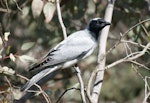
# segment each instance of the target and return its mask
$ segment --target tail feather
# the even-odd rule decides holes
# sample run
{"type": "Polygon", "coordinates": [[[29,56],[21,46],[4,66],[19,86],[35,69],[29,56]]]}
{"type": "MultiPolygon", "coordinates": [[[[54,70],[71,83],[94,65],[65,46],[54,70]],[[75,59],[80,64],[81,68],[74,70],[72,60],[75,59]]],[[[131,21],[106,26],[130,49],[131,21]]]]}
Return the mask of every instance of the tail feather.
{"type": "Polygon", "coordinates": [[[57,70],[59,68],[56,66],[52,68],[48,68],[40,72],[32,77],[21,89],[21,91],[26,91],[27,90],[34,85],[40,80],[44,77],[57,70]]]}

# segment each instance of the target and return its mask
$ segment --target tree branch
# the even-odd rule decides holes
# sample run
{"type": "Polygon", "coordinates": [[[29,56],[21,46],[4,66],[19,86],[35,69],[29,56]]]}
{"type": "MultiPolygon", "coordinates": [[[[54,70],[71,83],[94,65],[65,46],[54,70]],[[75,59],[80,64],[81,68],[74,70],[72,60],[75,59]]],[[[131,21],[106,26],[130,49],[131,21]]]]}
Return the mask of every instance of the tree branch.
{"type": "MultiPolygon", "coordinates": [[[[98,57],[98,61],[97,59],[98,64],[94,71],[93,71],[88,84],[88,90],[87,94],[91,102],[92,103],[98,103],[98,99],[99,97],[102,84],[104,73],[105,64],[106,58],[106,44],[109,30],[110,26],[108,26],[104,28],[101,32],[99,43],[99,48],[98,57]],[[92,83],[91,85],[93,78],[94,80],[94,76],[95,78],[93,89],[91,93],[90,94],[90,90],[92,83]],[[96,74],[96,78],[95,76],[96,74]]],[[[108,4],[105,12],[105,16],[104,19],[109,22],[111,23],[112,16],[113,12],[113,8],[114,6],[115,0],[108,0],[108,4]]]]}
{"type": "Polygon", "coordinates": [[[145,84],[145,96],[143,97],[145,97],[143,101],[143,103],[148,103],[147,100],[149,99],[150,95],[150,88],[148,84],[148,79],[150,79],[150,77],[145,76],[144,80],[145,84]]]}
{"type": "Polygon", "coordinates": [[[60,1],[58,0],[56,0],[56,5],[58,16],[59,22],[62,28],[64,39],[68,38],[67,37],[66,29],[62,19],[60,7],[60,1]]]}
{"type": "Polygon", "coordinates": [[[85,95],[84,90],[84,84],[82,79],[80,70],[78,66],[76,67],[75,65],[74,69],[76,70],[79,83],[80,83],[80,90],[82,101],[84,103],[86,103],[85,95]]]}
{"type": "Polygon", "coordinates": [[[149,42],[141,52],[136,52],[132,53],[129,55],[117,61],[113,62],[113,63],[106,66],[105,69],[108,69],[114,66],[124,62],[129,62],[138,58],[145,54],[145,53],[150,46],[150,44],[149,42]],[[135,54],[136,54],[136,55],[135,56],[135,54]],[[133,57],[133,55],[134,55],[134,56],[133,57]],[[131,56],[131,57],[130,58],[130,56],[131,56]]]}
{"type": "Polygon", "coordinates": [[[59,102],[61,99],[65,94],[67,92],[74,89],[77,90],[81,90],[78,88],[73,88],[75,87],[67,89],[61,94],[61,95],[56,102],[56,103],[60,103],[59,102]]]}
{"type": "MultiPolygon", "coordinates": [[[[146,19],[146,20],[141,21],[130,28],[124,33],[122,34],[121,35],[119,39],[114,45],[114,46],[110,48],[107,52],[107,55],[109,53],[121,43],[119,42],[125,41],[123,40],[122,40],[125,36],[126,35],[132,30],[136,27],[146,22],[150,21],[150,19],[146,19]]],[[[130,43],[134,43],[136,46],[137,44],[142,47],[143,47],[143,45],[129,41],[128,42],[130,43]]]]}
{"type": "MultiPolygon", "coordinates": [[[[38,89],[39,87],[40,92],[43,96],[45,99],[47,103],[51,103],[51,101],[47,94],[46,94],[38,84],[34,83],[34,84],[38,89]]],[[[15,73],[16,76],[26,80],[30,80],[29,79],[19,74],[15,73]]],[[[31,91],[34,92],[36,91],[31,91]]],[[[30,90],[29,92],[31,92],[30,90]]],[[[27,90],[27,92],[28,92],[28,91],[27,90]]]]}

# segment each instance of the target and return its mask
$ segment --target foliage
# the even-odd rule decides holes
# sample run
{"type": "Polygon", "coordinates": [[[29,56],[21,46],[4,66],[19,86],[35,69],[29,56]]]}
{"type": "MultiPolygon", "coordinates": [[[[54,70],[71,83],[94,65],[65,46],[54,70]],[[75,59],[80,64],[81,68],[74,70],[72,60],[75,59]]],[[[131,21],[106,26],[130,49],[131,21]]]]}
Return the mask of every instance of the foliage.
{"type": "MultiPolygon", "coordinates": [[[[30,77],[35,73],[29,73],[27,68],[31,63],[37,60],[33,58],[39,58],[45,54],[49,49],[58,43],[63,39],[62,30],[58,20],[57,12],[54,1],[40,0],[32,0],[34,1],[26,0],[1,0],[0,5],[0,72],[0,99],[3,102],[8,102],[18,98],[22,94],[18,89],[27,81],[22,77],[30,77]]],[[[144,97],[144,83],[142,79],[147,76],[148,78],[150,75],[150,71],[141,66],[133,65],[123,63],[106,71],[104,82],[101,94],[102,94],[101,101],[109,102],[114,101],[118,103],[129,102],[138,103],[142,102],[141,97],[144,97]]],[[[146,0],[121,0],[123,1],[116,0],[112,24],[107,46],[108,46],[108,50],[117,42],[121,34],[125,33],[129,28],[141,21],[150,18],[149,14],[150,12],[149,8],[150,6],[146,0]]],[[[63,21],[66,27],[68,35],[76,31],[84,28],[89,20],[94,17],[103,17],[107,1],[103,0],[61,0],[60,4],[63,21]]],[[[54,81],[50,81],[42,87],[44,91],[48,94],[52,101],[56,101],[59,97],[66,89],[70,87],[74,87],[78,88],[78,82],[73,69],[68,69],[60,71],[54,78],[54,81]]],[[[143,49],[141,46],[136,46],[139,44],[145,45],[150,42],[150,21],[148,21],[136,26],[134,29],[129,31],[125,37],[125,39],[133,42],[138,43],[137,45],[130,44],[131,51],[127,51],[130,52],[139,51],[143,49]]],[[[82,76],[86,85],[90,75],[92,69],[95,68],[96,62],[96,53],[84,61],[79,63],[82,72],[82,76]]],[[[107,55],[107,64],[109,64],[120,59],[126,55],[126,52],[124,48],[123,43],[121,43],[107,55]]],[[[76,103],[80,103],[80,97],[79,92],[75,90],[70,90],[61,100],[62,102],[75,101],[76,103]]],[[[146,53],[146,54],[136,60],[138,62],[144,65],[149,68],[150,66],[150,48],[146,53]]],[[[32,101],[44,100],[41,95],[36,97],[32,101]]]]}

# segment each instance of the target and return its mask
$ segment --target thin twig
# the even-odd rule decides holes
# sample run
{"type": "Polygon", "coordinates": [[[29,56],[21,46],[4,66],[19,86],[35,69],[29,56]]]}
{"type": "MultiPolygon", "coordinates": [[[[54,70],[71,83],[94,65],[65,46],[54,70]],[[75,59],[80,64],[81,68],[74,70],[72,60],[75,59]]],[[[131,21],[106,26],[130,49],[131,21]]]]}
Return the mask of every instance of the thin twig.
{"type": "Polygon", "coordinates": [[[77,90],[81,90],[78,88],[73,88],[75,87],[67,89],[60,95],[60,96],[56,102],[56,103],[60,103],[59,102],[61,99],[65,94],[67,92],[74,89],[77,90]]]}
{"type": "MultiPolygon", "coordinates": [[[[138,54],[132,57],[128,58],[127,62],[128,61],[134,60],[140,57],[145,54],[145,53],[150,46],[150,43],[148,43],[144,49],[138,54]]],[[[132,52],[132,54],[133,54],[133,53],[132,52]]]]}
{"type": "MultiPolygon", "coordinates": [[[[38,87],[41,93],[45,99],[47,103],[51,103],[51,101],[47,94],[46,94],[38,84],[34,83],[35,86],[38,87]]],[[[29,80],[29,79],[21,75],[16,73],[15,75],[23,79],[28,80],[29,80]]]]}
{"type": "MultiPolygon", "coordinates": [[[[139,47],[145,48],[145,45],[139,44],[141,43],[134,42],[130,40],[127,40],[121,39],[120,43],[128,43],[133,45],[139,47]]],[[[108,37],[113,40],[119,41],[120,39],[112,37],[108,37]]],[[[109,51],[110,49],[106,52],[109,53],[111,52],[109,51]]],[[[147,49],[150,50],[150,48],[147,49]]],[[[115,47],[116,47],[116,46],[115,45],[115,47]]],[[[114,48],[113,47],[113,49],[114,49],[114,48]]]]}
{"type": "Polygon", "coordinates": [[[19,6],[16,0],[13,0],[15,3],[18,9],[18,10],[22,12],[22,10],[19,6]]]}
{"type": "Polygon", "coordinates": [[[52,103],[48,95],[44,92],[40,86],[35,83],[33,84],[38,87],[40,90],[40,91],[45,99],[47,103],[52,103]]]}
{"type": "Polygon", "coordinates": [[[150,19],[146,19],[146,20],[141,21],[130,28],[124,33],[122,35],[118,41],[114,44],[114,46],[109,49],[106,54],[110,53],[110,52],[118,46],[122,40],[123,37],[124,39],[125,35],[126,35],[132,30],[136,27],[146,22],[150,21],[150,19]]]}
{"type": "Polygon", "coordinates": [[[150,94],[149,89],[150,91],[150,88],[147,81],[149,81],[146,79],[150,79],[150,77],[145,76],[145,80],[144,78],[145,84],[145,94],[144,98],[143,103],[147,103],[147,99],[149,98],[150,94]]]}
{"type": "Polygon", "coordinates": [[[139,73],[137,69],[139,68],[136,68],[133,64],[132,66],[133,70],[140,76],[143,81],[144,81],[144,78],[140,72],[139,73]]]}
{"type": "Polygon", "coordinates": [[[124,33],[123,32],[123,37],[129,32],[135,28],[136,27],[146,22],[150,21],[150,19],[146,19],[146,20],[141,21],[133,26],[124,33]]]}
{"type": "MultiPolygon", "coordinates": [[[[120,41],[124,43],[129,43],[136,46],[140,47],[145,48],[145,45],[140,44],[132,41],[122,40],[120,41]]],[[[150,47],[147,49],[150,50],[150,47]]]]}
{"type": "Polygon", "coordinates": [[[108,69],[114,66],[124,62],[129,62],[138,58],[145,54],[145,53],[150,46],[150,43],[148,43],[144,49],[140,52],[136,52],[136,53],[135,52],[129,55],[127,56],[129,57],[126,57],[114,62],[113,63],[106,66],[105,69],[108,69]],[[133,54],[137,54],[131,57],[129,56],[133,55],[133,54]]]}
{"type": "Polygon", "coordinates": [[[0,94],[9,93],[6,91],[0,91],[0,94]]]}
{"type": "Polygon", "coordinates": [[[150,36],[148,32],[143,24],[141,24],[142,27],[145,33],[149,38],[150,40],[150,36]]]}
{"type": "Polygon", "coordinates": [[[150,68],[149,68],[146,66],[142,64],[135,61],[130,61],[130,62],[139,66],[140,67],[142,67],[148,70],[150,70],[150,68]]]}
{"type": "Polygon", "coordinates": [[[27,5],[27,3],[31,0],[24,0],[26,1],[19,6],[22,8],[27,5]]]}
{"type": "Polygon", "coordinates": [[[11,84],[8,78],[6,77],[8,76],[4,76],[10,88],[11,98],[12,101],[13,99],[13,90],[11,89],[13,89],[11,84]]]}
{"type": "Polygon", "coordinates": [[[86,103],[85,95],[84,90],[84,84],[82,79],[80,70],[78,66],[74,67],[75,71],[76,70],[79,83],[80,83],[80,89],[82,101],[84,103],[86,103]]]}
{"type": "MultiPolygon", "coordinates": [[[[124,48],[125,46],[126,55],[130,54],[128,52],[128,48],[129,50],[129,52],[132,53],[132,51],[128,44],[125,42],[123,44],[124,48]]],[[[122,34],[120,32],[121,38],[122,36],[122,34]]],[[[124,38],[122,38],[122,39],[123,39],[124,38]]]]}
{"type": "Polygon", "coordinates": [[[90,77],[88,83],[86,91],[87,90],[86,94],[87,92],[87,96],[90,102],[91,103],[92,103],[91,93],[91,89],[94,76],[95,78],[96,73],[97,72],[93,71],[90,77]]]}
{"type": "Polygon", "coordinates": [[[5,4],[8,12],[9,9],[7,0],[5,0],[5,4]]]}
{"type": "Polygon", "coordinates": [[[0,12],[10,13],[12,11],[9,9],[0,8],[0,12]]]}
{"type": "Polygon", "coordinates": [[[67,37],[66,29],[62,19],[60,7],[60,1],[58,0],[56,0],[56,5],[57,11],[59,22],[62,28],[64,39],[68,38],[67,37]]]}

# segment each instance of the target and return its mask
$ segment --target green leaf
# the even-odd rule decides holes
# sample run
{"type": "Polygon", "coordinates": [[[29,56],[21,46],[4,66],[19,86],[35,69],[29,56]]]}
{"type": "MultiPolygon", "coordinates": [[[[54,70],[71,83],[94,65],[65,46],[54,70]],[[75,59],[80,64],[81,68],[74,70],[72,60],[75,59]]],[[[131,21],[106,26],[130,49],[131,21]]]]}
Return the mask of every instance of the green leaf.
{"type": "Polygon", "coordinates": [[[24,19],[26,19],[26,18],[29,14],[29,12],[30,8],[28,7],[24,7],[22,10],[22,16],[20,16],[24,19]]]}
{"type": "Polygon", "coordinates": [[[21,50],[25,50],[23,51],[30,49],[32,47],[34,47],[32,46],[36,43],[32,42],[27,42],[29,43],[25,43],[21,46],[21,50]]]}
{"type": "Polygon", "coordinates": [[[25,55],[21,55],[23,56],[19,56],[20,61],[25,62],[30,62],[28,61],[35,62],[36,61],[33,57],[25,55]]]}
{"type": "Polygon", "coordinates": [[[34,18],[40,17],[38,16],[41,14],[44,4],[45,3],[41,0],[33,0],[32,3],[31,7],[33,15],[34,18]]]}
{"type": "Polygon", "coordinates": [[[56,9],[55,4],[54,4],[50,2],[46,3],[43,9],[44,14],[45,18],[45,22],[47,23],[50,22],[53,17],[54,13],[56,9]]]}

